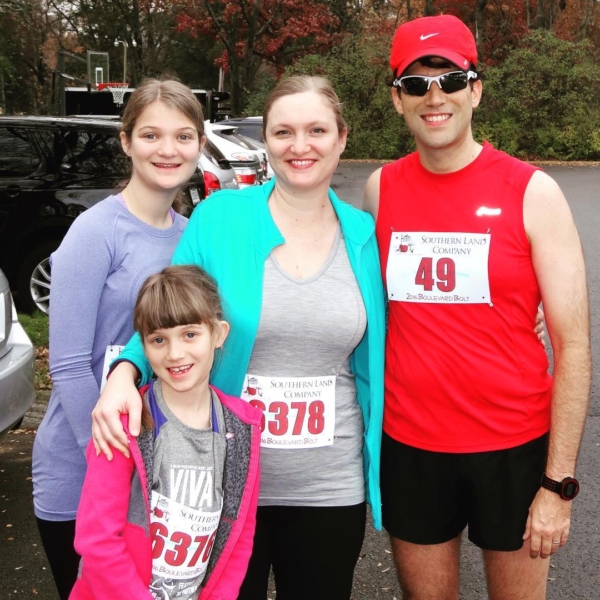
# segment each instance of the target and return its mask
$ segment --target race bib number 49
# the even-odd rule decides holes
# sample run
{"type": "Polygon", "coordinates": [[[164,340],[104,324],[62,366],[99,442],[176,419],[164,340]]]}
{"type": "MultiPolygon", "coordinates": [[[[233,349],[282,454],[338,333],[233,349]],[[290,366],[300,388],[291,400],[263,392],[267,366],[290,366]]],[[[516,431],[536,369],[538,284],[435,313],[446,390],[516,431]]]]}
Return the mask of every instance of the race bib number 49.
{"type": "Polygon", "coordinates": [[[311,448],[333,445],[335,418],[335,376],[311,377],[298,378],[258,376],[247,373],[241,397],[264,412],[261,427],[261,446],[269,448],[296,448],[300,447],[311,448]]]}
{"type": "Polygon", "coordinates": [[[491,303],[488,266],[489,251],[491,238],[491,234],[447,232],[392,232],[386,273],[388,296],[389,301],[428,303],[445,303],[468,304],[491,303]]]}

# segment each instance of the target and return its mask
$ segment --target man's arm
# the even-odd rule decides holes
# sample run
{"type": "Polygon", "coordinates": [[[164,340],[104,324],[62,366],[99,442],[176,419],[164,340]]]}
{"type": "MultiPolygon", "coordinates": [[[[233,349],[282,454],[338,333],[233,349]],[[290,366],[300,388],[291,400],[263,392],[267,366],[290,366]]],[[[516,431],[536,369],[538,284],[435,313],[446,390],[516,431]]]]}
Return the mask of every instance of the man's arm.
{"type": "MultiPolygon", "coordinates": [[[[588,297],[582,248],[568,204],[556,182],[542,172],[536,172],[528,185],[524,200],[524,224],[531,244],[533,265],[540,288],[548,330],[554,353],[554,382],[552,394],[550,437],[546,473],[549,478],[559,481],[566,477],[575,475],[575,468],[589,403],[591,374],[591,357],[588,297]]],[[[545,558],[566,543],[569,534],[571,502],[562,499],[554,492],[540,488],[531,506],[524,539],[531,538],[530,544],[531,556],[545,558]]]]}
{"type": "Polygon", "coordinates": [[[379,205],[380,183],[382,168],[378,168],[375,172],[371,174],[366,183],[364,192],[362,209],[372,215],[375,222],[377,222],[377,218],[379,205]]]}

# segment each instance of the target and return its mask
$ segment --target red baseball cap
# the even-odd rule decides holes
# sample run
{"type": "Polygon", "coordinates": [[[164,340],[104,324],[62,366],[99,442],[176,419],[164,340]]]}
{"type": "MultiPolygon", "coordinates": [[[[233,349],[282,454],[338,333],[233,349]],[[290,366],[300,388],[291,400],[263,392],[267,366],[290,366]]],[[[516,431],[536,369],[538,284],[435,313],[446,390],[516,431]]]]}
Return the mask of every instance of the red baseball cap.
{"type": "Polygon", "coordinates": [[[390,65],[394,73],[399,77],[414,62],[426,56],[436,56],[446,59],[462,70],[468,70],[470,63],[477,65],[477,48],[473,34],[465,24],[455,16],[446,15],[423,17],[402,24],[397,30],[393,40],[390,61],[390,65]]]}

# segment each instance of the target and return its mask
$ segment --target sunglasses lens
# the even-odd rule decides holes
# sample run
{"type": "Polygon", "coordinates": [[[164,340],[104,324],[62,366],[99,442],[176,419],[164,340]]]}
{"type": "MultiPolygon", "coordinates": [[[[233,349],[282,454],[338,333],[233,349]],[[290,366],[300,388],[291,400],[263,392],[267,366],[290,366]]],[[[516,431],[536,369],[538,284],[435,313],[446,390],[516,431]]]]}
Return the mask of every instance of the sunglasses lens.
{"type": "Polygon", "coordinates": [[[426,94],[428,87],[428,81],[426,77],[418,76],[409,76],[402,78],[402,84],[404,92],[409,95],[418,96],[423,96],[426,94]]]}
{"type": "Polygon", "coordinates": [[[425,76],[407,76],[400,79],[404,93],[414,96],[424,96],[428,91],[430,82],[437,81],[442,91],[449,94],[465,89],[467,87],[469,76],[463,72],[451,72],[438,77],[434,77],[430,78],[425,76]]]}
{"type": "Polygon", "coordinates": [[[440,82],[440,86],[443,92],[448,93],[453,93],[462,90],[466,88],[468,82],[468,78],[467,74],[460,72],[453,72],[445,75],[441,77],[440,82]]]}

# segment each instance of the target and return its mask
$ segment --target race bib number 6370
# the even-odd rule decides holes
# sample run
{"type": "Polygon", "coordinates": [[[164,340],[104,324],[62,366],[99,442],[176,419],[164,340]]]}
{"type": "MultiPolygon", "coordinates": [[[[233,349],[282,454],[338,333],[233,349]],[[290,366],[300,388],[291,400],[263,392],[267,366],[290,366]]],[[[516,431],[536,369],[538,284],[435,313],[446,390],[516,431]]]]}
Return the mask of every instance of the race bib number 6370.
{"type": "Polygon", "coordinates": [[[488,264],[491,234],[456,232],[392,232],[386,273],[388,296],[389,301],[427,303],[448,303],[468,304],[491,303],[488,264]]]}

